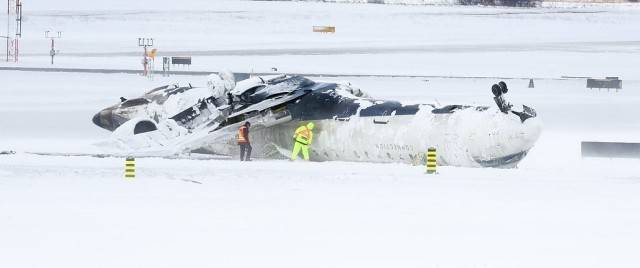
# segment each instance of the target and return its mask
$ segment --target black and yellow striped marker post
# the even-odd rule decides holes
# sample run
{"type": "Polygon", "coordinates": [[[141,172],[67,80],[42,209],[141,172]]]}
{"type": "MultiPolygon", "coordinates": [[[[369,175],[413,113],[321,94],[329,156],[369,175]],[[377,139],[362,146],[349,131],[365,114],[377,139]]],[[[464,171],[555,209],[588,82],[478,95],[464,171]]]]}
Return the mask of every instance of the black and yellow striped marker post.
{"type": "Polygon", "coordinates": [[[131,157],[127,157],[125,161],[125,175],[124,173],[125,179],[131,179],[135,178],[135,158],[131,157]]]}
{"type": "Polygon", "coordinates": [[[436,174],[436,160],[437,158],[436,149],[432,147],[428,148],[426,160],[426,173],[429,174],[436,174]]]}

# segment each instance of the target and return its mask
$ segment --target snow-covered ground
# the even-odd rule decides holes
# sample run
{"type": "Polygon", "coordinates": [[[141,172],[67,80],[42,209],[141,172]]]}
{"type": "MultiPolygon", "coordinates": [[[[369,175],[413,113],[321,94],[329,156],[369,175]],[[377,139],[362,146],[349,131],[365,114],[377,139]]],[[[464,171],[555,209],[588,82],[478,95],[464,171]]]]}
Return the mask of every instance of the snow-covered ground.
{"type": "Polygon", "coordinates": [[[638,173],[621,174],[616,168],[637,165],[637,161],[598,160],[586,162],[582,171],[532,170],[527,169],[511,170],[441,168],[438,176],[425,176],[422,168],[400,165],[376,165],[356,163],[291,163],[279,161],[261,161],[253,162],[138,159],[138,178],[126,182],[122,177],[122,159],[64,158],[17,155],[3,160],[1,168],[0,193],[2,267],[256,267],[389,267],[635,267],[638,263],[636,249],[640,234],[638,173]]]}
{"type": "MultiPolygon", "coordinates": [[[[639,79],[638,72],[633,71],[638,62],[637,54],[640,41],[634,34],[640,22],[640,5],[607,6],[521,9],[517,8],[446,6],[417,6],[325,3],[317,2],[222,1],[109,1],[103,2],[71,0],[59,1],[37,0],[25,3],[20,66],[49,66],[50,41],[44,38],[44,30],[62,31],[62,38],[57,40],[56,47],[60,52],[56,59],[56,67],[125,68],[140,68],[142,50],[137,43],[139,37],[154,38],[159,56],[194,56],[191,70],[215,70],[226,67],[238,72],[266,72],[274,66],[285,72],[310,72],[317,73],[447,75],[527,77],[594,76],[616,76],[639,79]],[[313,33],[313,25],[332,25],[336,27],[336,34],[313,33]]],[[[159,61],[155,68],[162,68],[159,61]]]]}
{"type": "MultiPolygon", "coordinates": [[[[13,149],[19,153],[0,157],[0,265],[10,267],[136,267],[215,266],[238,267],[266,266],[291,267],[303,266],[320,267],[386,266],[417,267],[601,267],[605,266],[632,267],[639,265],[634,252],[640,233],[640,197],[640,160],[580,159],[579,141],[604,139],[637,142],[639,130],[634,110],[640,99],[637,82],[625,84],[625,90],[617,93],[584,89],[584,80],[539,80],[534,89],[526,89],[527,80],[508,80],[511,100],[530,103],[545,120],[545,131],[538,144],[517,170],[439,167],[439,176],[424,175],[424,167],[395,164],[375,164],[336,162],[310,163],[260,160],[246,164],[235,160],[175,160],[151,158],[137,159],[137,178],[130,182],[123,179],[123,158],[62,157],[33,155],[26,152],[87,152],[93,143],[107,137],[109,133],[92,125],[89,118],[99,109],[117,101],[118,96],[133,96],[164,81],[149,81],[136,75],[90,75],[17,72],[4,72],[6,84],[2,87],[0,149],[13,149]]],[[[413,101],[465,102],[491,105],[487,79],[447,79],[345,78],[376,97],[413,101]]],[[[205,77],[179,77],[203,85],[205,77]]]]}
{"type": "MultiPolygon", "coordinates": [[[[285,72],[353,74],[360,73],[511,77],[536,77],[534,89],[527,88],[528,79],[505,79],[510,88],[507,99],[535,107],[545,124],[542,137],[517,170],[439,167],[439,175],[428,177],[420,166],[335,162],[311,163],[265,160],[243,163],[225,158],[208,160],[137,158],[137,178],[129,182],[123,179],[124,158],[41,156],[32,152],[95,152],[94,144],[110,134],[90,123],[97,110],[118,102],[118,96],[131,97],[174,79],[204,86],[204,77],[179,76],[149,80],[136,75],[53,73],[0,71],[0,151],[15,150],[15,155],[0,155],[0,267],[389,267],[637,267],[640,263],[635,253],[640,237],[640,159],[581,159],[580,140],[595,140],[640,142],[640,125],[636,109],[640,103],[639,40],[632,34],[640,23],[640,9],[634,6],[614,7],[518,9],[470,7],[423,7],[287,2],[195,1],[190,5],[176,2],[124,1],[29,1],[32,10],[25,9],[23,56],[18,64],[1,62],[0,66],[48,66],[48,43],[41,34],[48,26],[64,31],[55,67],[138,68],[136,37],[154,37],[161,51],[199,51],[190,70],[215,70],[225,66],[234,71],[265,71],[274,66],[285,72]],[[585,89],[586,79],[558,79],[562,76],[622,76],[624,89],[617,93],[585,89]],[[334,35],[312,34],[311,25],[334,24],[339,31],[334,35]]],[[[315,79],[348,81],[376,98],[418,102],[461,103],[494,105],[489,88],[497,79],[400,78],[396,77],[328,77],[315,79]]]]}

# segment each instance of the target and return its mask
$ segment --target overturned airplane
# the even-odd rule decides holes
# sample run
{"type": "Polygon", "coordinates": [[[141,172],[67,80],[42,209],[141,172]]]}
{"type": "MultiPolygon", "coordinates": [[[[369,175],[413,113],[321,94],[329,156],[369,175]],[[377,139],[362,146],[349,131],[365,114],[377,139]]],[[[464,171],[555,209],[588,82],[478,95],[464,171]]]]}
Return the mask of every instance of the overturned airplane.
{"type": "Polygon", "coordinates": [[[285,158],[289,156],[294,142],[292,135],[295,128],[312,120],[316,126],[310,154],[312,160],[321,161],[335,160],[346,161],[425,163],[424,154],[430,146],[438,149],[438,165],[477,167],[515,167],[533,146],[541,133],[541,123],[533,109],[523,105],[521,110],[516,110],[504,98],[508,88],[504,82],[494,85],[492,89],[497,106],[491,107],[461,105],[405,104],[395,101],[375,100],[348,84],[316,82],[301,76],[278,75],[255,77],[236,82],[231,72],[210,75],[207,87],[168,85],[153,89],[139,98],[131,99],[121,98],[121,102],[97,113],[93,119],[94,124],[113,132],[111,141],[128,153],[163,156],[184,154],[194,152],[237,156],[236,134],[240,125],[247,121],[251,122],[251,136],[254,156],[266,158],[285,158]]]}

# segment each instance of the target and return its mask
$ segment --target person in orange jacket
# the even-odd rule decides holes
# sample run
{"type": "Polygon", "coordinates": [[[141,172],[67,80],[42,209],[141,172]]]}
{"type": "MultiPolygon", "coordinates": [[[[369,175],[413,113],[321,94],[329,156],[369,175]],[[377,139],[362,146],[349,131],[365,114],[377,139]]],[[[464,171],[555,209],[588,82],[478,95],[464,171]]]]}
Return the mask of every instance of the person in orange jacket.
{"type": "Polygon", "coordinates": [[[250,123],[247,121],[245,124],[240,127],[238,131],[237,142],[240,147],[240,161],[251,161],[250,158],[252,148],[250,143],[249,136],[249,131],[250,123]]]}

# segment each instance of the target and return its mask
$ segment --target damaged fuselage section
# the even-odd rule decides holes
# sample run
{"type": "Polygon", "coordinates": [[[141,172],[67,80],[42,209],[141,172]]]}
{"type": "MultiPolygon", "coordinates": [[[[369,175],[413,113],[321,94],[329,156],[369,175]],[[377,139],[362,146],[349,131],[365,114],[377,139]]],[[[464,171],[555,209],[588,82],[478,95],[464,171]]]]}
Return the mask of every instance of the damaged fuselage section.
{"type": "Polygon", "coordinates": [[[430,146],[438,150],[438,162],[442,165],[481,167],[514,167],[534,145],[541,131],[540,121],[533,109],[526,106],[517,111],[504,98],[506,92],[500,92],[500,103],[495,107],[461,105],[405,104],[395,101],[374,100],[349,84],[316,82],[301,76],[277,75],[250,78],[236,83],[231,74],[210,75],[208,87],[169,85],[154,89],[139,98],[127,100],[98,112],[93,119],[94,124],[113,132],[111,140],[130,152],[164,155],[198,152],[227,155],[237,155],[236,135],[238,127],[246,121],[251,123],[251,139],[256,157],[281,158],[289,156],[294,143],[292,136],[296,127],[313,121],[316,125],[310,159],[320,161],[340,160],[344,161],[424,163],[424,154],[430,146]]]}

